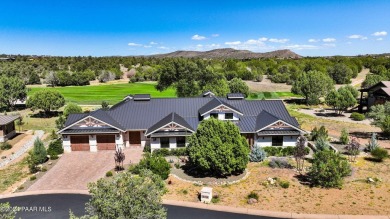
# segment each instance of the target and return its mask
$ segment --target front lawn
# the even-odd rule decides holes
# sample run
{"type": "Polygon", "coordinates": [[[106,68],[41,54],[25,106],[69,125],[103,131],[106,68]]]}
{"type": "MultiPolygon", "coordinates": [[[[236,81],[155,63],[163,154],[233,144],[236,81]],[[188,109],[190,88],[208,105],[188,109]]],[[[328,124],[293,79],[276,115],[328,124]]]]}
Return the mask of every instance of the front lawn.
{"type": "MultiPolygon", "coordinates": [[[[74,102],[78,104],[87,105],[100,105],[102,101],[108,101],[110,105],[116,104],[122,100],[126,95],[131,94],[151,94],[152,97],[161,97],[163,98],[176,97],[175,91],[173,88],[169,88],[165,91],[161,92],[155,89],[155,83],[127,83],[125,84],[112,84],[102,85],[80,86],[58,87],[45,89],[54,89],[59,91],[65,98],[66,102],[74,102]]],[[[30,96],[37,91],[46,88],[38,87],[31,87],[29,93],[28,91],[28,96],[30,96]]]]}
{"type": "MultiPolygon", "coordinates": [[[[213,187],[213,192],[218,193],[219,199],[218,205],[275,211],[279,211],[303,213],[337,214],[370,215],[388,215],[390,212],[390,158],[382,163],[377,163],[368,161],[361,157],[352,165],[354,169],[352,176],[346,178],[342,189],[334,189],[312,188],[306,185],[301,184],[296,176],[297,172],[293,169],[273,169],[265,165],[268,162],[260,163],[250,163],[247,168],[250,173],[248,178],[236,184],[226,186],[221,186],[207,185],[213,187]],[[282,181],[289,181],[289,188],[282,188],[282,185],[272,186],[265,183],[269,177],[273,178],[276,177],[282,181]],[[247,195],[253,191],[258,194],[259,198],[258,203],[252,204],[247,204],[247,195]],[[371,184],[366,181],[368,177],[380,179],[382,181],[374,184],[371,184]]],[[[170,176],[171,184],[167,186],[169,191],[164,197],[164,199],[188,201],[198,202],[197,193],[201,190],[202,186],[182,181],[170,176]]]]}

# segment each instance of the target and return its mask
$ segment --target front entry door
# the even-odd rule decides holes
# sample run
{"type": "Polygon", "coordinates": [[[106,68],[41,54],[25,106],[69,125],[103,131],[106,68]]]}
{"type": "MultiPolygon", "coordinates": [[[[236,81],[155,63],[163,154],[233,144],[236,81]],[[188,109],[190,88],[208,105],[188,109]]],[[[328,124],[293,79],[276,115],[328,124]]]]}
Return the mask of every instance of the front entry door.
{"type": "Polygon", "coordinates": [[[130,131],[129,134],[129,138],[130,146],[140,146],[141,144],[141,138],[140,131],[130,131]]]}

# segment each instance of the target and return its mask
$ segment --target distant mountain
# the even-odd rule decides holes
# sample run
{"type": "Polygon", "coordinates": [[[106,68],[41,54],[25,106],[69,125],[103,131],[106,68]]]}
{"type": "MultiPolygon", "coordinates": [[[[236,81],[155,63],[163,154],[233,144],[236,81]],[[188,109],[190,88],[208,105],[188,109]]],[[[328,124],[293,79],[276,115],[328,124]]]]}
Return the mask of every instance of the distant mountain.
{"type": "Polygon", "coordinates": [[[164,58],[173,57],[197,58],[228,58],[239,59],[260,58],[301,58],[301,56],[295,53],[290,50],[278,50],[269,52],[261,53],[257,53],[247,50],[237,50],[229,48],[225,48],[221,49],[216,49],[208,51],[176,51],[171,53],[152,55],[150,57],[164,58]]]}

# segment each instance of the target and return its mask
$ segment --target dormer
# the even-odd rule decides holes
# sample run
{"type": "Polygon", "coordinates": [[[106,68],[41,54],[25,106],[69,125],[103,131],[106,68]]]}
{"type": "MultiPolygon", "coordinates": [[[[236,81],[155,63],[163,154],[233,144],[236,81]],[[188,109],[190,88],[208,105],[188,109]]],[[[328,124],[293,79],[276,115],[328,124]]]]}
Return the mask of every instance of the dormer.
{"type": "Polygon", "coordinates": [[[212,117],[216,118],[220,120],[230,120],[234,121],[235,120],[239,120],[239,117],[243,115],[244,114],[237,109],[229,104],[226,103],[215,97],[214,98],[202,107],[199,110],[199,114],[201,118],[206,119],[212,117]]]}

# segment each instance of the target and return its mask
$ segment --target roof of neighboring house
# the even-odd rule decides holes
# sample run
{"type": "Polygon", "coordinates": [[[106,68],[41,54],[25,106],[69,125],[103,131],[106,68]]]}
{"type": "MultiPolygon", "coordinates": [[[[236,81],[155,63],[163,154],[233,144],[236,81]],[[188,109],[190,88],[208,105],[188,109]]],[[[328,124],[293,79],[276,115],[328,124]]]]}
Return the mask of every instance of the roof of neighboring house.
{"type": "Polygon", "coordinates": [[[20,118],[20,115],[0,115],[0,125],[5,125],[10,123],[20,118]]]}
{"type": "Polygon", "coordinates": [[[277,120],[281,120],[299,129],[299,125],[295,118],[290,116],[284,104],[281,100],[257,100],[235,99],[229,99],[225,97],[207,97],[179,98],[152,98],[149,100],[138,101],[133,99],[125,99],[108,110],[100,110],[85,114],[70,114],[66,122],[65,128],[89,116],[93,117],[121,130],[147,130],[148,133],[173,121],[178,124],[191,130],[196,130],[201,120],[201,115],[212,110],[218,106],[223,105],[239,113],[239,120],[234,122],[239,127],[241,132],[254,133],[261,127],[269,125],[277,120]]]}
{"type": "Polygon", "coordinates": [[[360,91],[366,92],[372,90],[370,89],[374,88],[378,86],[381,87],[390,88],[390,81],[382,81],[378,83],[371,86],[367,88],[360,89],[360,91]]]}
{"type": "Polygon", "coordinates": [[[190,126],[186,120],[179,115],[174,112],[168,115],[150,127],[145,134],[146,135],[148,135],[153,132],[156,131],[161,128],[172,122],[173,122],[183,127],[192,131],[194,131],[194,129],[190,126]]]}

